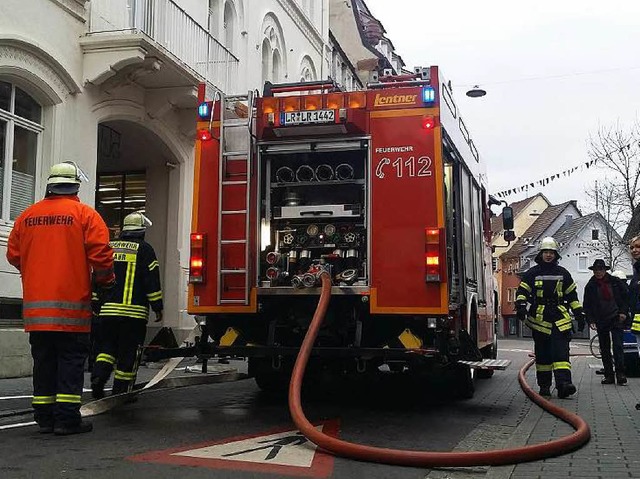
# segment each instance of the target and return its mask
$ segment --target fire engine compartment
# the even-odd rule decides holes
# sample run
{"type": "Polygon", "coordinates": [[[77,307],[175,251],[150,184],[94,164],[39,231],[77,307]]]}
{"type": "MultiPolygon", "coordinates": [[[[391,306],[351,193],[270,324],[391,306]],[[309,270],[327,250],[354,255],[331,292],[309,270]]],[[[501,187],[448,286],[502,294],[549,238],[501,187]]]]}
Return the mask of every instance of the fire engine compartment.
{"type": "Polygon", "coordinates": [[[301,294],[316,286],[318,273],[322,270],[328,270],[337,288],[368,287],[368,197],[367,192],[369,145],[368,138],[346,141],[301,141],[296,143],[261,145],[258,159],[261,182],[259,194],[262,231],[262,243],[259,258],[259,294],[290,294],[292,289],[301,294]]]}

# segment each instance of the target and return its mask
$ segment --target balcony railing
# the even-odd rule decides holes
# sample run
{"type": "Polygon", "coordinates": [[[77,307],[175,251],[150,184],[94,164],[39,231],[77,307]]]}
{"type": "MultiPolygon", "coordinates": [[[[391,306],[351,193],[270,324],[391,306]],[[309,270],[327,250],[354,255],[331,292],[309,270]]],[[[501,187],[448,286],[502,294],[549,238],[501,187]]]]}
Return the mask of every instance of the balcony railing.
{"type": "Polygon", "coordinates": [[[211,34],[171,0],[91,0],[90,33],[141,33],[157,44],[158,47],[167,51],[179,62],[188,69],[195,73],[203,80],[226,93],[238,82],[238,58],[217,41],[211,34]]]}

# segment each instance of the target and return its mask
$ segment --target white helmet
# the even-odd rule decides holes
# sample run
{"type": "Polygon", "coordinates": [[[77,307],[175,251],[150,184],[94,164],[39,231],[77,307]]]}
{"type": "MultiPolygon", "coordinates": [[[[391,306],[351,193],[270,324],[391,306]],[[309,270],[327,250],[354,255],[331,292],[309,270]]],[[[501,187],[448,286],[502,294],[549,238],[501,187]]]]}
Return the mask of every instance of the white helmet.
{"type": "Polygon", "coordinates": [[[146,231],[146,227],[152,226],[152,222],[141,212],[135,212],[126,216],[123,221],[123,226],[122,231],[137,231],[142,232],[146,231]]]}
{"type": "Polygon", "coordinates": [[[47,185],[70,184],[79,185],[83,179],[83,181],[88,181],[88,179],[84,172],[80,169],[76,163],[71,161],[65,161],[65,162],[54,164],[51,168],[47,181],[47,185]]]}
{"type": "Polygon", "coordinates": [[[540,244],[539,250],[541,251],[548,250],[554,251],[558,254],[559,246],[557,242],[553,237],[549,236],[544,238],[543,239],[540,244]]]}

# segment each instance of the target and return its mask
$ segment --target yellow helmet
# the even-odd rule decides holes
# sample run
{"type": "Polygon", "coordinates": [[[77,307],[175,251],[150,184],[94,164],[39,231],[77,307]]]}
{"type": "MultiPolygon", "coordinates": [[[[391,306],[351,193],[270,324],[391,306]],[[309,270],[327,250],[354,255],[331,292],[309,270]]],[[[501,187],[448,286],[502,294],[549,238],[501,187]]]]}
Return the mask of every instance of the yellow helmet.
{"type": "Polygon", "coordinates": [[[559,247],[558,243],[556,241],[553,237],[549,236],[544,238],[543,239],[540,244],[539,250],[541,251],[548,250],[554,251],[558,254],[559,247]]]}
{"type": "Polygon", "coordinates": [[[123,226],[122,231],[145,231],[147,227],[152,226],[152,222],[141,212],[135,212],[126,216],[123,221],[123,226]]]}
{"type": "Polygon", "coordinates": [[[88,181],[88,179],[84,173],[75,162],[69,161],[55,164],[51,167],[47,181],[47,185],[70,184],[79,185],[82,180],[88,181]]]}

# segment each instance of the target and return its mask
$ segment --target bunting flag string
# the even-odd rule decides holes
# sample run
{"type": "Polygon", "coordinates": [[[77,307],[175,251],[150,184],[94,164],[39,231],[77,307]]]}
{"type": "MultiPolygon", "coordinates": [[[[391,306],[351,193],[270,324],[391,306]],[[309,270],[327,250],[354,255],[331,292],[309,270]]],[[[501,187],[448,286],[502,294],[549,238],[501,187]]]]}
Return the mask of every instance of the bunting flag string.
{"type": "MultiPolygon", "coordinates": [[[[597,163],[600,158],[594,158],[581,164],[551,175],[547,177],[515,187],[503,190],[492,195],[501,198],[505,198],[512,195],[524,192],[528,193],[529,189],[532,189],[536,187],[545,187],[550,183],[561,177],[568,177],[575,173],[578,170],[583,171],[597,164],[597,163]]],[[[620,152],[626,149],[630,149],[632,145],[627,143],[614,152],[620,152]]],[[[606,154],[607,158],[613,152],[610,152],[606,154]]]]}

